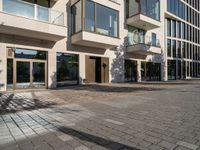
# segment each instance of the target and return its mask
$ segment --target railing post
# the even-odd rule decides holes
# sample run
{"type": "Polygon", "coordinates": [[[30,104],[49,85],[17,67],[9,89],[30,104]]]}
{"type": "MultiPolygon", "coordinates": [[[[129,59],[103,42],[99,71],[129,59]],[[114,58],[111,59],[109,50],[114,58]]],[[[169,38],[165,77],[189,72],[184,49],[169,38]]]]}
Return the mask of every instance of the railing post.
{"type": "Polygon", "coordinates": [[[38,8],[37,4],[34,4],[34,19],[37,20],[38,12],[38,8]]]}
{"type": "Polygon", "coordinates": [[[4,11],[3,10],[3,0],[0,0],[0,12],[4,11]]]}

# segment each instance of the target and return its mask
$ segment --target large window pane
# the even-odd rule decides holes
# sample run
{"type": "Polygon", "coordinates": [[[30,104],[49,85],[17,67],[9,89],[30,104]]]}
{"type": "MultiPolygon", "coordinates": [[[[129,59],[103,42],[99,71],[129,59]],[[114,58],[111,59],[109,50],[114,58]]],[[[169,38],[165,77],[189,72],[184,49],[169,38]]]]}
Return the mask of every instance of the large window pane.
{"type": "Polygon", "coordinates": [[[167,19],[167,36],[171,36],[171,20],[169,19],[167,19]]]}
{"type": "Polygon", "coordinates": [[[173,57],[176,58],[176,41],[174,40],[172,40],[172,45],[173,57]]]}
{"type": "Polygon", "coordinates": [[[94,7],[94,2],[93,2],[86,0],[85,7],[85,30],[88,31],[94,31],[94,24],[95,26],[94,16],[95,12],[94,7]]]}
{"type": "Polygon", "coordinates": [[[96,7],[96,31],[97,33],[111,36],[118,37],[118,12],[114,10],[108,8],[104,6],[97,4],[96,7]]]}
{"type": "Polygon", "coordinates": [[[150,0],[152,1],[147,0],[147,11],[148,17],[149,15],[152,19],[153,18],[157,20],[160,20],[160,1],[158,0],[150,0]]]}
{"type": "Polygon", "coordinates": [[[175,37],[176,37],[176,21],[173,20],[172,23],[172,36],[175,37]]]}
{"type": "Polygon", "coordinates": [[[139,1],[137,0],[127,0],[126,6],[127,5],[126,7],[127,11],[127,17],[130,17],[139,13],[139,1]]]}
{"type": "Polygon", "coordinates": [[[79,2],[72,6],[71,13],[72,11],[72,33],[75,33],[81,30],[82,30],[82,12],[81,1],[79,1],[79,2]]]}
{"type": "Polygon", "coordinates": [[[78,70],[78,55],[71,54],[57,53],[57,85],[60,86],[70,85],[74,84],[78,84],[79,75],[78,70]]]}
{"type": "Polygon", "coordinates": [[[12,89],[13,87],[13,59],[7,59],[7,87],[8,89],[12,89]]]}
{"type": "Polygon", "coordinates": [[[171,57],[171,40],[169,38],[167,41],[167,53],[168,57],[171,57]]]}
{"type": "Polygon", "coordinates": [[[32,59],[37,59],[46,60],[47,59],[47,55],[46,52],[42,51],[30,50],[21,49],[17,48],[15,50],[15,58],[19,58],[32,59]]]}
{"type": "Polygon", "coordinates": [[[134,27],[132,26],[128,26],[128,44],[131,45],[142,43],[146,42],[145,41],[144,39],[145,35],[145,31],[134,27]]]}

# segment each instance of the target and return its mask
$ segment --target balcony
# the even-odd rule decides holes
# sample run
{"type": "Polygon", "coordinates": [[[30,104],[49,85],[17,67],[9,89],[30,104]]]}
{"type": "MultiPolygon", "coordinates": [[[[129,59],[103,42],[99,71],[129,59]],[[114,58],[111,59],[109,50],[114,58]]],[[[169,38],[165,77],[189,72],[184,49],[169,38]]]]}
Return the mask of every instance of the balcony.
{"type": "Polygon", "coordinates": [[[72,5],[71,9],[72,11],[72,33],[71,40],[72,44],[77,45],[92,47],[103,49],[110,49],[115,47],[119,45],[120,41],[119,36],[118,25],[119,27],[119,12],[89,0],[82,0],[72,5]]]}
{"type": "Polygon", "coordinates": [[[0,0],[0,16],[1,14],[0,21],[0,33],[16,35],[34,38],[47,40],[54,41],[58,41],[66,37],[67,33],[67,29],[64,25],[64,13],[62,12],[55,11],[50,8],[43,7],[36,4],[31,3],[20,0],[0,0]]]}
{"type": "Polygon", "coordinates": [[[127,24],[145,30],[151,30],[157,28],[161,26],[160,17],[160,1],[158,0],[148,1],[150,0],[127,0],[127,24]]]}
{"type": "Polygon", "coordinates": [[[152,39],[152,37],[145,36],[147,37],[138,36],[138,38],[129,38],[129,40],[127,48],[127,52],[130,53],[134,53],[142,55],[150,55],[161,54],[161,50],[160,41],[157,39],[152,39]]]}

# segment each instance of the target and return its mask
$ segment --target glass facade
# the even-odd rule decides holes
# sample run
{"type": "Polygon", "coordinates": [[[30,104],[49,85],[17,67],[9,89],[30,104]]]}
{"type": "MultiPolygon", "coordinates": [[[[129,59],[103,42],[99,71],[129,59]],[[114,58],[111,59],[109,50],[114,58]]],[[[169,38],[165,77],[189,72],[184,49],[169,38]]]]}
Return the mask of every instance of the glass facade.
{"type": "Polygon", "coordinates": [[[139,0],[141,1],[135,0],[127,0],[126,5],[127,5],[126,9],[127,7],[127,17],[130,17],[138,14],[142,14],[151,18],[159,21],[160,19],[160,0],[139,0]]]}
{"type": "Polygon", "coordinates": [[[78,64],[79,60],[78,55],[72,54],[61,53],[57,53],[57,86],[61,87],[62,86],[78,84],[79,82],[79,69],[78,64]]]}
{"type": "Polygon", "coordinates": [[[30,50],[25,49],[15,48],[14,52],[15,58],[31,59],[33,59],[46,60],[47,58],[47,53],[44,51],[30,50]]]}
{"type": "Polygon", "coordinates": [[[160,81],[161,79],[161,64],[159,63],[146,62],[142,62],[141,65],[141,71],[142,81],[160,81]]]}
{"type": "Polygon", "coordinates": [[[72,17],[71,15],[72,19],[72,33],[74,33],[78,32],[82,30],[82,4],[80,0],[79,2],[78,2],[72,6],[71,11],[72,17]]]}
{"type": "Polygon", "coordinates": [[[137,80],[137,61],[129,60],[125,60],[125,75],[124,73],[125,77],[125,82],[136,82],[137,80]]]}
{"type": "Polygon", "coordinates": [[[76,33],[82,30],[92,32],[99,34],[105,35],[113,37],[117,37],[119,36],[118,29],[119,22],[118,18],[119,16],[119,12],[115,10],[99,4],[89,0],[86,0],[82,1],[82,0],[72,6],[72,34],[76,33]],[[82,19],[82,9],[86,10],[85,11],[85,12],[82,19]],[[82,8],[82,2],[85,2],[84,8],[82,8]],[[84,21],[84,27],[83,25],[82,21],[83,23],[84,21]]]}
{"type": "Polygon", "coordinates": [[[196,0],[167,0],[167,11],[177,16],[178,19],[176,19],[166,18],[166,23],[167,42],[166,40],[168,59],[168,73],[169,79],[195,78],[200,76],[199,75],[199,69],[198,71],[200,60],[200,25],[200,2],[196,0]]]}

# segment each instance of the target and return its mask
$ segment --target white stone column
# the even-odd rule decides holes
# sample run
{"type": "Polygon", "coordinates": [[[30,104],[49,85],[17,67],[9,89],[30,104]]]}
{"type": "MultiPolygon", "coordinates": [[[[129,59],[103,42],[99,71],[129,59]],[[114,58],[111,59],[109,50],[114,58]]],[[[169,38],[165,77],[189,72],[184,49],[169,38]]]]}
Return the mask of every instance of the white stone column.
{"type": "Polygon", "coordinates": [[[141,82],[141,61],[137,61],[137,82],[141,82]]]}
{"type": "Polygon", "coordinates": [[[79,57],[79,84],[83,84],[83,80],[86,79],[86,64],[85,55],[84,54],[80,54],[79,57]]]}
{"type": "Polygon", "coordinates": [[[1,53],[0,58],[0,91],[6,91],[7,81],[7,58],[6,45],[2,43],[0,43],[0,55],[1,53]]]}
{"type": "Polygon", "coordinates": [[[56,56],[56,51],[52,49],[53,50],[48,51],[48,64],[47,68],[48,74],[47,80],[48,78],[48,88],[55,88],[56,86],[56,75],[57,71],[56,68],[57,70],[56,63],[57,63],[56,56]]]}

